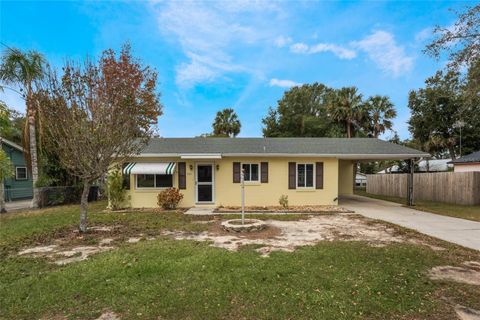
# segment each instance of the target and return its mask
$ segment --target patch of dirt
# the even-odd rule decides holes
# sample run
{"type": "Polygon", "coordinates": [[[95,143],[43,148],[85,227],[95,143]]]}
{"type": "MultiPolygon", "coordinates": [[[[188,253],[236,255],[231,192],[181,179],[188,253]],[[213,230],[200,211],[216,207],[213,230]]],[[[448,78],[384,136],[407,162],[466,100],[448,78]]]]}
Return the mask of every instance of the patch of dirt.
{"type": "Polygon", "coordinates": [[[153,212],[162,214],[163,213],[183,213],[190,209],[189,207],[183,207],[181,208],[172,209],[152,208],[124,208],[115,210],[111,209],[105,209],[101,211],[104,213],[122,213],[143,212],[153,212]]]}
{"type": "Polygon", "coordinates": [[[18,253],[20,255],[40,255],[56,251],[58,247],[58,245],[50,245],[46,246],[40,246],[29,248],[23,250],[18,253]]]}
{"type": "Polygon", "coordinates": [[[321,241],[365,241],[374,245],[405,242],[406,238],[396,235],[394,229],[380,224],[367,224],[364,219],[352,216],[333,215],[335,216],[313,216],[309,220],[289,221],[267,220],[268,228],[259,232],[244,234],[230,233],[222,230],[217,222],[207,232],[191,233],[175,231],[166,231],[162,234],[173,236],[176,239],[183,239],[201,241],[211,241],[213,246],[223,248],[232,251],[237,251],[241,245],[261,245],[264,246],[256,250],[266,257],[271,251],[283,251],[292,252],[296,247],[303,246],[314,245],[321,241]]]}
{"type": "Polygon", "coordinates": [[[119,320],[121,319],[118,315],[114,313],[109,311],[104,313],[99,317],[95,320],[119,320]]]}
{"type": "MultiPolygon", "coordinates": [[[[109,311],[105,312],[104,312],[97,318],[94,320],[121,320],[120,315],[119,317],[116,313],[109,311]]],[[[53,316],[50,316],[41,318],[41,320],[67,320],[68,318],[67,316],[63,315],[57,315],[53,316]]]]}
{"type": "Polygon", "coordinates": [[[126,242],[129,243],[136,243],[140,241],[142,239],[139,237],[132,237],[128,238],[126,242]]]}
{"type": "Polygon", "coordinates": [[[480,320],[480,311],[476,310],[466,307],[459,305],[458,304],[455,308],[455,311],[457,315],[460,320],[480,320]]]}
{"type": "Polygon", "coordinates": [[[448,280],[452,281],[480,286],[480,262],[474,261],[468,261],[463,263],[463,266],[439,266],[432,268],[429,272],[429,277],[433,280],[448,280]]]}
{"type": "Polygon", "coordinates": [[[112,238],[103,238],[105,239],[101,239],[99,242],[100,245],[106,245],[110,244],[115,240],[112,238]]]}
{"type": "Polygon", "coordinates": [[[85,260],[91,255],[101,252],[108,251],[115,248],[111,246],[77,246],[79,247],[74,247],[69,250],[60,250],[54,253],[58,256],[62,256],[66,258],[55,259],[54,263],[58,265],[63,265],[71,263],[85,260]]]}
{"type": "MultiPolygon", "coordinates": [[[[277,227],[268,224],[266,228],[260,231],[251,232],[243,233],[235,233],[236,236],[241,239],[263,239],[276,238],[281,234],[281,230],[277,227]]],[[[232,232],[225,231],[221,225],[221,221],[212,221],[212,222],[209,228],[208,233],[217,236],[231,236],[232,232]]]]}
{"type": "MultiPolygon", "coordinates": [[[[350,213],[353,212],[342,207],[336,206],[290,206],[286,208],[279,206],[248,206],[244,208],[246,213],[350,213]]],[[[241,207],[235,206],[220,206],[222,207],[215,208],[214,213],[241,213],[241,207]]]]}
{"type": "Polygon", "coordinates": [[[53,263],[59,265],[64,265],[85,260],[92,255],[102,252],[113,250],[116,246],[113,245],[114,242],[136,243],[142,240],[153,240],[156,238],[152,236],[146,237],[141,233],[127,239],[121,231],[121,226],[94,226],[89,228],[89,232],[85,234],[80,234],[77,230],[62,233],[60,238],[55,239],[53,245],[42,245],[26,248],[18,252],[19,256],[44,257],[48,259],[53,263]]]}
{"type": "Polygon", "coordinates": [[[110,232],[117,226],[94,226],[89,228],[88,227],[89,231],[100,232],[110,232]]]}
{"type": "Polygon", "coordinates": [[[51,259],[55,264],[60,265],[64,265],[72,262],[76,262],[85,260],[91,255],[100,252],[108,251],[113,249],[115,247],[109,246],[79,246],[67,248],[68,247],[62,247],[58,245],[52,245],[48,246],[38,246],[25,249],[19,252],[18,255],[27,255],[35,257],[45,257],[51,259]]]}
{"type": "Polygon", "coordinates": [[[426,246],[433,250],[434,251],[445,251],[446,249],[442,247],[430,244],[428,242],[418,239],[412,238],[407,240],[408,243],[412,243],[413,244],[426,246]]]}

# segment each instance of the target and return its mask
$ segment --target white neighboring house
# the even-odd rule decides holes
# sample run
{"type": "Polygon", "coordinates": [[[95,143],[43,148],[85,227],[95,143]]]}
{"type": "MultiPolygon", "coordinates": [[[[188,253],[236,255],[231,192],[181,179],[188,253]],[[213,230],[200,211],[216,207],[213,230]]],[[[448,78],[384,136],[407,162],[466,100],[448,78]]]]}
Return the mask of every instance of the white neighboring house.
{"type": "Polygon", "coordinates": [[[367,176],[365,174],[361,173],[357,173],[356,175],[355,182],[355,186],[358,187],[366,187],[367,183],[367,176]]]}
{"type": "MultiPolygon", "coordinates": [[[[453,168],[453,164],[451,163],[451,159],[433,159],[429,160],[421,160],[418,164],[418,171],[416,172],[445,172],[449,170],[451,168],[453,168]]],[[[398,165],[395,165],[378,172],[379,173],[395,173],[399,172],[399,168],[398,165]]]]}
{"type": "Polygon", "coordinates": [[[475,152],[457,159],[450,162],[449,163],[449,164],[454,166],[454,172],[465,172],[480,171],[480,151],[476,151],[478,152],[475,152]]]}

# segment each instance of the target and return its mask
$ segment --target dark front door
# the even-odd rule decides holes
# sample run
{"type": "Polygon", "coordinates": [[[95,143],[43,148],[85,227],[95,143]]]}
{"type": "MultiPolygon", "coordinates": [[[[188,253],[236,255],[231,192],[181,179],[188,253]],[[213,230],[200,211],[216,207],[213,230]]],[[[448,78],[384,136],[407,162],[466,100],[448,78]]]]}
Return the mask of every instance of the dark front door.
{"type": "Polygon", "coordinates": [[[197,193],[197,203],[206,202],[213,202],[213,165],[209,164],[197,164],[197,173],[196,177],[197,193]]]}

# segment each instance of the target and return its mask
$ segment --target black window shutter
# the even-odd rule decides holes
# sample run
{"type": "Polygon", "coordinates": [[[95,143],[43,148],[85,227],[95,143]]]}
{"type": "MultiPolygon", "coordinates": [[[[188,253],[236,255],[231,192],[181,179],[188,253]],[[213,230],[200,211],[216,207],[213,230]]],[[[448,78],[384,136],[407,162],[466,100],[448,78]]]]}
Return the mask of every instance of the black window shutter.
{"type": "Polygon", "coordinates": [[[122,171],[123,181],[123,185],[126,190],[130,190],[130,175],[126,174],[124,174],[124,171],[125,167],[130,163],[125,163],[123,164],[122,165],[122,171]]]}
{"type": "Polygon", "coordinates": [[[288,165],[288,188],[291,189],[296,189],[296,163],[294,162],[289,162],[288,165]]]}
{"type": "Polygon", "coordinates": [[[316,189],[323,189],[324,170],[324,163],[322,162],[316,162],[316,189]]]}
{"type": "Polygon", "coordinates": [[[268,162],[261,162],[261,183],[268,183],[268,162]]]}
{"type": "Polygon", "coordinates": [[[186,163],[184,162],[178,162],[178,188],[181,189],[186,189],[186,163]]]}
{"type": "Polygon", "coordinates": [[[240,171],[240,162],[233,162],[233,183],[239,183],[241,182],[240,171]]]}

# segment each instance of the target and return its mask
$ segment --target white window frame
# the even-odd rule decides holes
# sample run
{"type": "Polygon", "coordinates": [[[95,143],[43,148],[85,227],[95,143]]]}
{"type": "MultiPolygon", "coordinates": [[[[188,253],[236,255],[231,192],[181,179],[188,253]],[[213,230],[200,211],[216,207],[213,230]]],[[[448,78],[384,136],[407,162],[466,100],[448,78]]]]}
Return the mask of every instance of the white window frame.
{"type": "Polygon", "coordinates": [[[198,204],[211,204],[215,203],[215,170],[216,168],[215,163],[207,162],[199,162],[195,163],[195,202],[198,204]],[[211,166],[212,168],[212,181],[210,182],[199,182],[198,179],[198,166],[211,166]],[[212,187],[212,201],[199,201],[198,196],[198,186],[201,185],[211,185],[212,187]]]}
{"type": "Polygon", "coordinates": [[[15,169],[15,180],[22,181],[28,180],[28,171],[26,166],[16,166],[15,169]],[[18,175],[18,169],[25,169],[25,178],[19,178],[18,175]]]}
{"type": "Polygon", "coordinates": [[[296,163],[296,188],[299,189],[315,189],[316,185],[316,167],[315,163],[296,163]],[[298,172],[299,174],[298,166],[300,165],[304,165],[305,167],[305,184],[306,186],[307,176],[306,165],[312,165],[313,169],[312,171],[313,177],[313,183],[311,187],[305,186],[299,186],[298,183],[298,172]]]}
{"type": "Polygon", "coordinates": [[[244,179],[245,183],[259,183],[261,178],[261,167],[260,163],[256,162],[244,162],[246,163],[241,163],[241,170],[243,170],[243,165],[249,165],[250,167],[250,177],[252,172],[251,167],[253,165],[257,165],[258,170],[257,175],[257,180],[248,180],[244,179]]]}
{"type": "Polygon", "coordinates": [[[172,186],[170,187],[157,187],[156,184],[156,176],[160,174],[146,174],[149,175],[154,175],[154,187],[139,187],[138,184],[138,176],[141,174],[135,174],[135,189],[142,190],[161,190],[170,188],[175,186],[175,183],[174,174],[172,174],[172,186]]]}

